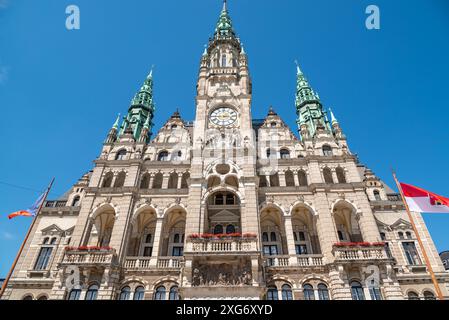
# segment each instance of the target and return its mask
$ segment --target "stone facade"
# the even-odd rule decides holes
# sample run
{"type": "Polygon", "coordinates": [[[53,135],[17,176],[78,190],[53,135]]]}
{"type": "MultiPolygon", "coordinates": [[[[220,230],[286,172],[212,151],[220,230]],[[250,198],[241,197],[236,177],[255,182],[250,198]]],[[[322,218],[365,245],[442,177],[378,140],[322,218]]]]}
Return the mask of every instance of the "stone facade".
{"type": "MultiPolygon", "coordinates": [[[[152,98],[152,73],[148,76],[121,124],[119,118],[109,133],[93,169],[81,178],[63,198],[45,203],[16,266],[2,299],[311,299],[410,299],[435,297],[432,282],[399,195],[390,189],[352,154],[339,123],[331,111],[329,120],[317,94],[313,91],[299,67],[296,106],[300,138],[296,137],[271,107],[266,119],[254,120],[251,116],[252,86],[246,53],[234,31],[227,7],[223,7],[215,33],[201,58],[197,89],[195,122],[184,121],[176,111],[153,139],[149,139],[154,109],[152,98]]],[[[443,293],[447,295],[449,279],[421,216],[415,213],[415,219],[443,293]]]]}

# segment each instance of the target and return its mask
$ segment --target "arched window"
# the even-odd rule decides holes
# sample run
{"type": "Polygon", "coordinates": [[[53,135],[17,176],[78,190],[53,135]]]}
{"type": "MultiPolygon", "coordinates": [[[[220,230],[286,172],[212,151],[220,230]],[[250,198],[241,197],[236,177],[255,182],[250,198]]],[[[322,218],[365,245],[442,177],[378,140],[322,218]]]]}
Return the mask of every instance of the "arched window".
{"type": "Polygon", "coordinates": [[[278,291],[276,287],[269,287],[267,293],[267,300],[279,300],[278,295],[278,291]]]}
{"type": "Polygon", "coordinates": [[[123,171],[117,175],[114,185],[115,188],[119,188],[124,186],[125,181],[126,177],[126,173],[123,171]]]}
{"type": "Polygon", "coordinates": [[[144,300],[145,290],[143,286],[138,286],[135,290],[133,300],[144,300]]]}
{"type": "Polygon", "coordinates": [[[171,173],[169,178],[168,185],[168,189],[177,189],[178,181],[178,173],[174,172],[172,173],[171,173]]]}
{"type": "Polygon", "coordinates": [[[170,289],[169,296],[169,300],[179,300],[178,290],[178,286],[172,286],[170,289]]]}
{"type": "Polygon", "coordinates": [[[286,284],[285,283],[282,287],[282,300],[293,300],[292,290],[290,285],[286,284]]]}
{"type": "Polygon", "coordinates": [[[221,225],[216,225],[214,228],[214,234],[223,234],[223,226],[221,225]]]}
{"type": "Polygon", "coordinates": [[[318,290],[319,300],[330,300],[329,295],[328,287],[324,284],[322,284],[322,283],[318,285],[318,290]]]}
{"type": "Polygon", "coordinates": [[[81,289],[73,289],[69,292],[67,300],[79,300],[81,292],[81,289]]]}
{"type": "Polygon", "coordinates": [[[153,185],[152,188],[155,189],[160,189],[162,188],[163,180],[163,174],[160,172],[156,174],[153,181],[153,185]]]}
{"type": "Polygon", "coordinates": [[[381,201],[380,192],[378,190],[374,190],[373,193],[374,197],[376,201],[381,201]]]}
{"type": "Polygon", "coordinates": [[[230,193],[226,194],[226,205],[235,205],[235,198],[233,194],[228,194],[230,193]]]}
{"type": "Polygon", "coordinates": [[[291,187],[295,186],[294,175],[292,171],[288,170],[285,173],[285,177],[286,185],[287,187],[291,187]]]}
{"type": "Polygon", "coordinates": [[[173,243],[180,243],[180,234],[175,234],[173,239],[173,243]]]}
{"type": "Polygon", "coordinates": [[[323,174],[324,180],[326,184],[332,184],[334,183],[332,175],[332,173],[331,169],[327,168],[324,168],[323,170],[323,174]]]}
{"type": "Polygon", "coordinates": [[[386,234],[383,232],[381,232],[380,235],[382,241],[385,241],[386,239],[386,234]]]}
{"type": "Polygon", "coordinates": [[[403,232],[399,232],[398,235],[400,240],[403,240],[404,238],[404,233],[403,232]]]}
{"type": "Polygon", "coordinates": [[[86,293],[85,300],[95,300],[97,299],[98,291],[99,288],[98,285],[94,284],[90,286],[89,286],[87,291],[86,293]]]}
{"type": "Polygon", "coordinates": [[[125,160],[125,158],[127,154],[127,153],[126,149],[121,149],[121,150],[117,152],[115,160],[125,160]]]}
{"type": "Polygon", "coordinates": [[[365,297],[363,288],[360,282],[356,281],[352,281],[351,284],[351,288],[352,300],[365,300],[365,297]]]}
{"type": "Polygon", "coordinates": [[[271,232],[270,235],[270,240],[271,242],[275,242],[277,241],[277,237],[275,232],[271,232]]]}
{"type": "Polygon", "coordinates": [[[78,207],[80,204],[80,196],[75,196],[72,202],[72,206],[74,207],[78,207]]]}
{"type": "Polygon", "coordinates": [[[150,185],[150,179],[151,177],[149,173],[145,173],[142,178],[141,181],[140,185],[140,189],[149,189],[150,185]]]}
{"type": "Polygon", "coordinates": [[[382,296],[381,289],[378,287],[370,287],[369,289],[371,300],[382,300],[382,296]]]}
{"type": "Polygon", "coordinates": [[[166,151],[161,151],[158,155],[157,161],[158,159],[158,161],[162,161],[164,162],[169,161],[169,153],[166,151]]]}
{"type": "Polygon", "coordinates": [[[21,299],[24,300],[33,300],[33,296],[31,295],[26,295],[21,299]]]}
{"type": "Polygon", "coordinates": [[[108,172],[104,177],[102,187],[105,188],[110,188],[112,185],[112,183],[114,175],[112,172],[108,172]]]}
{"type": "Polygon", "coordinates": [[[176,129],[179,127],[175,124],[174,123],[171,127],[172,130],[176,129]]]}
{"type": "Polygon", "coordinates": [[[45,295],[40,296],[37,300],[42,300],[40,301],[47,300],[48,300],[48,297],[45,295]]]}
{"type": "Polygon", "coordinates": [[[333,156],[332,148],[328,145],[323,145],[322,149],[324,157],[325,156],[333,156]]]}
{"type": "Polygon", "coordinates": [[[308,186],[308,182],[306,173],[302,170],[298,172],[298,178],[300,187],[301,186],[308,186]]]}
{"type": "Polygon", "coordinates": [[[340,230],[337,231],[337,232],[339,240],[340,241],[345,241],[346,239],[343,232],[340,230]]]}
{"type": "Polygon", "coordinates": [[[268,233],[267,232],[263,232],[262,239],[263,242],[269,242],[269,241],[268,233]]]}
{"type": "Polygon", "coordinates": [[[232,234],[236,233],[235,226],[233,225],[228,225],[226,228],[226,234],[232,234]]]}
{"type": "Polygon", "coordinates": [[[181,185],[181,189],[187,189],[189,187],[188,182],[188,181],[190,178],[190,174],[188,173],[184,173],[182,176],[181,185]]]}
{"type": "Polygon", "coordinates": [[[412,233],[408,231],[404,234],[406,234],[406,238],[411,240],[413,237],[412,238],[412,233]]]}
{"type": "Polygon", "coordinates": [[[277,127],[277,123],[275,122],[271,122],[270,126],[273,127],[271,128],[277,127]]]}
{"type": "Polygon", "coordinates": [[[160,286],[156,289],[154,299],[157,300],[165,300],[166,298],[166,290],[164,286],[160,286]]]}
{"type": "Polygon", "coordinates": [[[119,300],[129,300],[130,296],[131,290],[129,286],[126,286],[122,288],[120,293],[119,296],[119,300]]]}
{"type": "Polygon", "coordinates": [[[57,239],[58,238],[55,237],[51,238],[50,243],[50,245],[52,245],[56,244],[57,239]]]}
{"type": "Polygon", "coordinates": [[[281,149],[280,151],[280,155],[281,159],[290,159],[290,151],[287,149],[281,149]]]}
{"type": "Polygon", "coordinates": [[[273,187],[279,187],[279,177],[278,173],[271,175],[270,178],[270,186],[273,187]]]}
{"type": "Polygon", "coordinates": [[[408,300],[420,300],[419,295],[415,292],[412,291],[408,293],[408,300]]]}
{"type": "Polygon", "coordinates": [[[424,294],[424,300],[436,300],[435,295],[434,296],[433,292],[429,291],[424,291],[423,296],[424,294]]]}
{"type": "Polygon", "coordinates": [[[177,151],[177,152],[172,153],[172,161],[180,161],[182,157],[182,153],[181,151],[177,151]]]}
{"type": "Polygon", "coordinates": [[[49,237],[45,237],[42,243],[42,244],[46,245],[44,244],[48,244],[49,240],[49,237]]]}
{"type": "Polygon", "coordinates": [[[315,300],[314,290],[312,286],[313,285],[307,284],[306,283],[303,287],[303,292],[305,301],[306,300],[315,300]]]}
{"type": "Polygon", "coordinates": [[[344,169],[340,167],[338,167],[337,169],[336,167],[336,172],[338,183],[343,184],[343,183],[347,183],[345,175],[344,169]]]}
{"type": "Polygon", "coordinates": [[[227,58],[226,54],[223,54],[222,57],[221,65],[223,68],[227,67],[227,58]]]}
{"type": "Polygon", "coordinates": [[[224,195],[222,194],[217,194],[215,197],[215,205],[224,205],[224,195]]]}
{"type": "Polygon", "coordinates": [[[276,150],[272,149],[267,149],[266,153],[267,157],[267,159],[275,159],[277,158],[277,154],[276,150]]]}

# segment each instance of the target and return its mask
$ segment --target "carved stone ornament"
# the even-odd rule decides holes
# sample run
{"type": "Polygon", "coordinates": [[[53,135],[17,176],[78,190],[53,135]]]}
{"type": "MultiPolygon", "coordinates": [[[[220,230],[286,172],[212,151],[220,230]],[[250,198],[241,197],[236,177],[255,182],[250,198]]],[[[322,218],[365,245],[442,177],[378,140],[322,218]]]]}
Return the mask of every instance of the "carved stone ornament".
{"type": "Polygon", "coordinates": [[[224,264],[210,265],[198,265],[193,269],[192,276],[192,285],[196,287],[207,286],[248,286],[252,285],[252,277],[251,268],[248,264],[243,266],[223,263],[224,264]]]}

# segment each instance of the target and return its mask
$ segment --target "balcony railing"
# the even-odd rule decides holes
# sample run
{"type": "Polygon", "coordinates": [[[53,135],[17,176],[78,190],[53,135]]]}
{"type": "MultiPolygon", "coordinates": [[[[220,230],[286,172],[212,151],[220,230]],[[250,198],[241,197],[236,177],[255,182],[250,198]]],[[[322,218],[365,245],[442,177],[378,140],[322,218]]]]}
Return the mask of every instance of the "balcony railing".
{"type": "Polygon", "coordinates": [[[124,268],[130,270],[136,270],[143,271],[159,269],[168,270],[173,269],[177,269],[181,268],[181,264],[183,260],[183,257],[128,257],[125,261],[124,268]]]}
{"type": "Polygon", "coordinates": [[[64,265],[92,266],[110,265],[116,263],[116,255],[114,250],[99,250],[97,251],[66,251],[63,258],[61,264],[64,265]]]}
{"type": "Polygon", "coordinates": [[[270,267],[280,267],[278,268],[287,267],[319,267],[324,265],[323,259],[323,255],[299,255],[295,256],[264,256],[265,266],[270,267]]]}
{"type": "Polygon", "coordinates": [[[334,245],[333,252],[336,261],[341,262],[368,261],[381,260],[388,260],[390,259],[387,254],[385,248],[382,246],[378,246],[350,247],[335,247],[334,245]]]}
{"type": "Polygon", "coordinates": [[[212,240],[200,239],[190,239],[187,243],[185,253],[202,254],[224,254],[256,252],[258,251],[257,240],[255,239],[216,239],[212,240]]]}

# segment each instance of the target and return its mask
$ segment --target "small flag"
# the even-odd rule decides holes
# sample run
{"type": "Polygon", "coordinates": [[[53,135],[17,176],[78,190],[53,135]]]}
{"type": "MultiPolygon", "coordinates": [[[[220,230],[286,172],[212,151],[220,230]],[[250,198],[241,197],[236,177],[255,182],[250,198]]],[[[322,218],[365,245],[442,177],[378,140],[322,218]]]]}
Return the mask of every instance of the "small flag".
{"type": "Polygon", "coordinates": [[[30,208],[26,210],[22,210],[12,213],[9,216],[8,214],[8,219],[11,219],[16,217],[18,216],[35,217],[38,212],[38,211],[42,204],[46,196],[47,192],[46,192],[42,194],[30,208]]]}
{"type": "Polygon", "coordinates": [[[407,203],[409,207],[410,211],[418,212],[431,213],[449,213],[449,198],[444,197],[423,189],[404,183],[400,183],[400,185],[407,203]]]}

